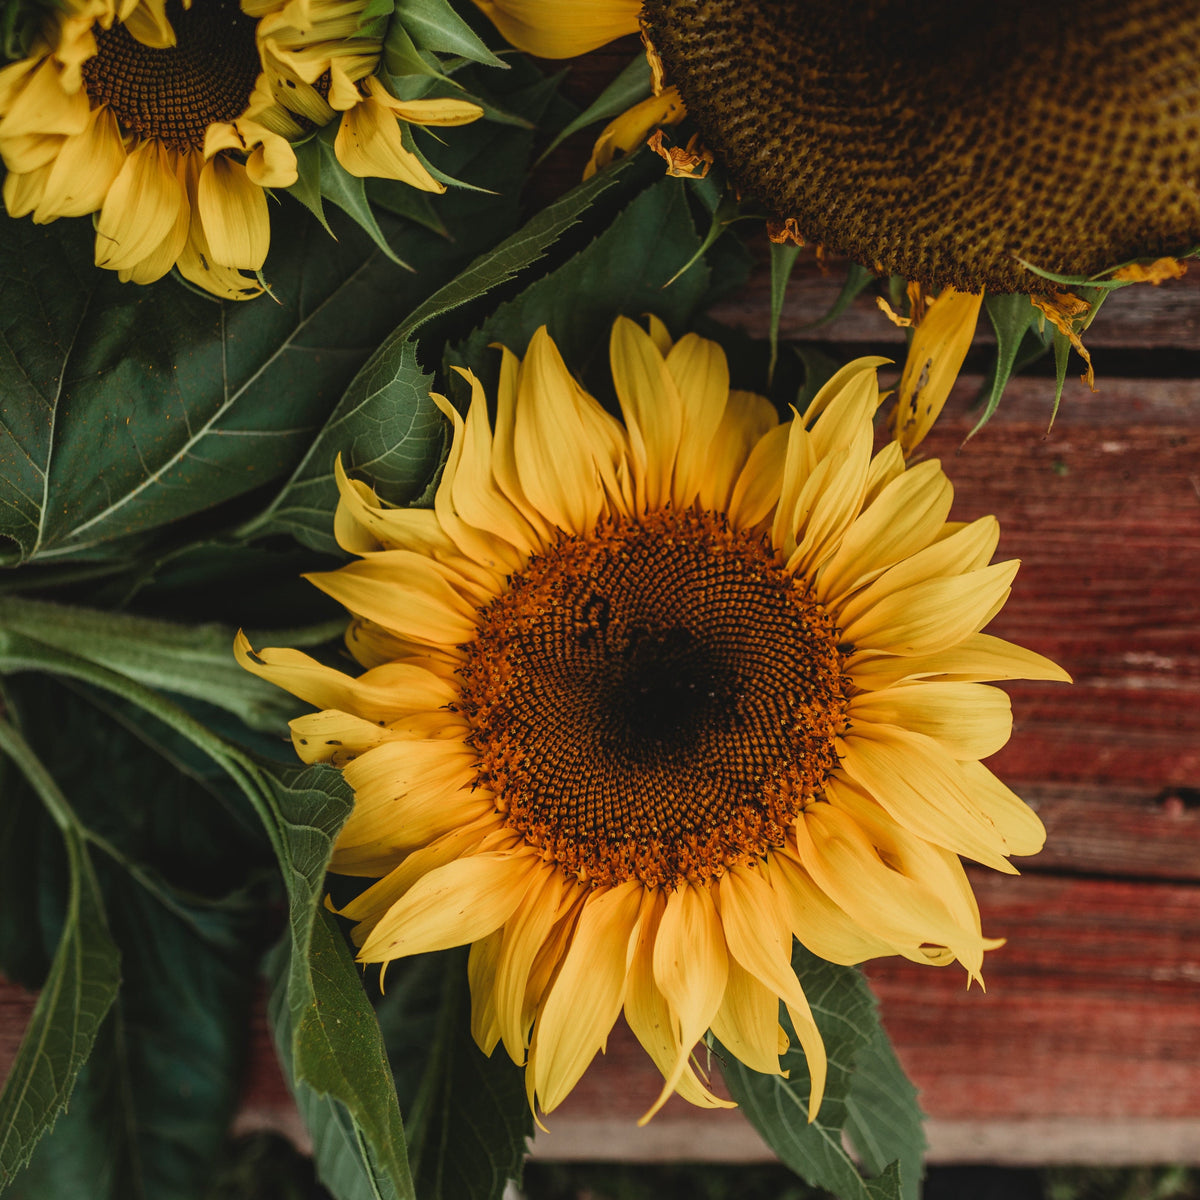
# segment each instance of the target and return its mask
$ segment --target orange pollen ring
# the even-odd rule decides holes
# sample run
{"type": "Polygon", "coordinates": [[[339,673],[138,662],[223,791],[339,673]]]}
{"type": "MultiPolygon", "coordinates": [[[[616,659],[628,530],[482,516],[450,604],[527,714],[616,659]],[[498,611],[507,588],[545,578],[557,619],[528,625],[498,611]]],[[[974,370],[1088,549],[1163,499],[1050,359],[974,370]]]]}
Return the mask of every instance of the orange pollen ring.
{"type": "Polygon", "coordinates": [[[760,858],[783,842],[787,827],[838,765],[833,742],[844,726],[845,698],[837,629],[813,594],[786,572],[764,536],[730,529],[722,513],[667,508],[636,519],[605,519],[587,536],[565,535],[511,578],[509,590],[479,612],[477,639],[465,645],[458,708],[471,723],[479,783],[491,791],[505,822],[547,859],[581,880],[613,884],[635,878],[652,887],[713,880],[738,861],[760,858]]]}
{"type": "Polygon", "coordinates": [[[170,0],[166,12],[176,36],[176,46],[160,49],[144,46],[121,24],[94,30],[99,52],[82,65],[84,84],[93,108],[107,103],[125,131],[160,140],[176,151],[201,150],[209,124],[234,121],[244,113],[262,68],[255,37],[257,21],[242,12],[237,0],[197,0],[185,11],[177,0],[170,0]]]}

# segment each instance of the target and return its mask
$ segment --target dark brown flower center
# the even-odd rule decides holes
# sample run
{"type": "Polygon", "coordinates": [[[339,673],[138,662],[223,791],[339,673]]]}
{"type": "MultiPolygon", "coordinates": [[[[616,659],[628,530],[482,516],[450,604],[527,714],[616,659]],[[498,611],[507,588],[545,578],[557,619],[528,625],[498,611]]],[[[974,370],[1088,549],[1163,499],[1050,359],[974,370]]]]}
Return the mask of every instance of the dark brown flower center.
{"type": "Polygon", "coordinates": [[[235,121],[245,110],[261,69],[255,38],[256,21],[242,13],[237,0],[196,0],[185,10],[179,0],[169,0],[166,11],[177,38],[176,46],[159,50],[139,43],[120,23],[107,30],[95,27],[98,53],[83,65],[84,84],[93,106],[108,103],[124,129],[146,138],[157,138],[175,150],[203,149],[206,128],[212,123],[235,121]]]}
{"type": "Polygon", "coordinates": [[[786,826],[837,765],[832,741],[841,727],[844,704],[836,630],[824,609],[779,566],[774,552],[753,534],[733,532],[716,514],[663,510],[636,521],[603,522],[589,537],[567,536],[511,579],[511,589],[481,612],[478,638],[466,648],[459,707],[472,723],[481,783],[492,789],[508,824],[565,869],[584,879],[613,883],[635,877],[651,885],[713,879],[733,863],[782,843],[786,826]]]}
{"type": "Polygon", "coordinates": [[[963,290],[1045,290],[1049,285],[1021,266],[1020,258],[1052,272],[1086,276],[1134,258],[1179,253],[1200,242],[1200,108],[1194,83],[1200,54],[1200,7],[1191,0],[1094,0],[1087,4],[1022,0],[987,5],[941,0],[644,0],[648,32],[709,146],[741,189],[778,220],[794,219],[801,235],[867,264],[932,285],[951,283],[963,290]]]}

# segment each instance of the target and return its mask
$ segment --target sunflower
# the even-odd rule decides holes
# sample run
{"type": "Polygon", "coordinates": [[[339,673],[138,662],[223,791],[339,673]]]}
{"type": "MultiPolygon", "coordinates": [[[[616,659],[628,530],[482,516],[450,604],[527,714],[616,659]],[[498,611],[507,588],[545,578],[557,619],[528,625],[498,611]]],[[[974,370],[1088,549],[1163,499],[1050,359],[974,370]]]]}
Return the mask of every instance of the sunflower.
{"type": "Polygon", "coordinates": [[[793,935],[817,955],[844,965],[887,954],[940,965],[958,960],[976,980],[989,947],[959,855],[1010,873],[1009,854],[1034,854],[1044,841],[1040,820],[979,761],[1005,744],[1012,724],[1007,696],[983,680],[1067,678],[1047,659],[981,631],[1007,598],[1017,563],[989,564],[999,534],[995,518],[948,523],[953,491],[937,460],[908,467],[897,441],[872,454],[880,359],[860,359],[839,371],[800,414],[783,424],[764,398],[731,389],[726,357],[716,343],[619,318],[611,333],[611,370],[623,420],[613,417],[573,378],[543,327],[520,358],[504,349],[494,416],[474,375],[466,417],[435,396],[454,433],[432,510],[392,508],[338,467],[337,537],[354,562],[308,578],[353,613],[346,644],[366,671],[355,679],[290,648],[255,651],[240,634],[235,651],[243,666],[321,709],[290,726],[299,757],[340,767],[357,800],[335,849],[333,870],[376,880],[344,908],[363,964],[468,944],[473,1037],[489,1055],[500,1042],[526,1073],[529,1100],[547,1113],[564,1100],[622,1013],[665,1079],[647,1118],[675,1091],[699,1106],[722,1106],[691,1053],[708,1030],[751,1069],[778,1074],[786,1037],[778,1019],[782,999],[812,1072],[811,1116],[821,1105],[826,1053],[790,958],[793,935]]]}
{"type": "Polygon", "coordinates": [[[1044,292],[1054,288],[1027,267],[1082,280],[1132,260],[1184,254],[1200,244],[1200,108],[1194,100],[1195,63],[1200,57],[1200,8],[1189,0],[1101,0],[1085,5],[1046,4],[1033,0],[993,5],[963,5],[954,0],[853,0],[836,6],[816,0],[573,0],[475,0],[507,39],[526,52],[548,57],[575,55],[641,27],[672,85],[610,125],[601,154],[637,146],[654,127],[654,106],[674,94],[673,120],[684,106],[734,185],[794,239],[819,243],[877,269],[936,287],[951,283],[961,291],[1044,292]]]}
{"type": "Polygon", "coordinates": [[[269,246],[268,190],[297,182],[297,160],[292,145],[341,117],[334,150],[343,168],[353,175],[397,179],[426,191],[445,191],[403,139],[402,124],[458,125],[483,115],[478,105],[445,99],[401,101],[392,96],[376,74],[383,40],[364,0],[60,0],[27,57],[0,70],[0,154],[8,171],[2,195],[10,216],[31,215],[36,223],[96,213],[96,264],[140,284],[158,279],[176,265],[183,276],[218,296],[239,300],[260,293],[260,283],[242,273],[260,270],[269,246]]]}

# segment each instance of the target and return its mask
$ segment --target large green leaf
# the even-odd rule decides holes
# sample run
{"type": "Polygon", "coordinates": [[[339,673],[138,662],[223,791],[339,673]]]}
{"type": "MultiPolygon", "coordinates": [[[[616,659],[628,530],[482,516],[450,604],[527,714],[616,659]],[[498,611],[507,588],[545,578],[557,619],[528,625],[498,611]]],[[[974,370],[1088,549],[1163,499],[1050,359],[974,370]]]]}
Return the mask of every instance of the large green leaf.
{"type": "Polygon", "coordinates": [[[492,292],[541,259],[554,244],[622,174],[634,157],[575,189],[540,212],[525,227],[474,261],[466,270],[409,315],[372,356],[351,384],[331,417],[275,500],[240,532],[245,538],[285,532],[318,551],[337,553],[331,519],[337,500],[333,461],[341,453],[347,469],[368,473],[384,497],[395,503],[411,502],[423,491],[441,459],[445,422],[428,395],[433,376],[419,359],[418,336],[428,323],[492,292]]]}
{"type": "Polygon", "coordinates": [[[165,890],[152,892],[120,867],[101,862],[100,876],[112,930],[122,950],[122,988],[104,1023],[65,1114],[16,1183],[12,1196],[21,1200],[201,1200],[237,1103],[246,1032],[254,986],[255,930],[259,915],[249,898],[222,904],[195,904],[165,890]]]}
{"type": "MultiPolygon", "coordinates": [[[[807,1113],[811,1081],[806,1059],[783,1008],[780,1014],[791,1043],[781,1062],[789,1078],[762,1074],[749,1069],[717,1042],[729,1091],[772,1150],[807,1182],[834,1192],[842,1200],[898,1200],[914,1194],[915,1180],[902,1192],[900,1160],[892,1163],[874,1179],[864,1180],[844,1148],[842,1135],[849,1119],[847,1103],[853,1084],[857,1057],[882,1033],[874,1000],[859,971],[829,963],[795,945],[792,964],[803,986],[828,1054],[828,1072],[823,1102],[815,1120],[809,1123],[807,1113]]],[[[861,1105],[855,1112],[856,1128],[865,1142],[871,1140],[862,1123],[874,1130],[874,1113],[861,1105]]],[[[896,1139],[880,1134],[878,1145],[892,1147],[896,1139]]],[[[896,1159],[912,1160],[906,1149],[897,1149],[896,1159]]],[[[915,1148],[918,1161],[923,1142],[915,1148]]]]}
{"type": "Polygon", "coordinates": [[[269,1014],[279,1055],[314,1146],[314,1159],[321,1179],[338,1200],[397,1200],[415,1195],[403,1154],[393,1154],[389,1170],[386,1156],[373,1152],[346,1105],[333,1095],[359,1091],[372,1094],[358,1108],[384,1117],[372,1144],[403,1148],[404,1132],[379,1025],[363,989],[360,976],[333,917],[322,911],[314,924],[309,957],[317,1002],[317,1020],[309,1016],[298,1030],[293,1025],[288,983],[290,951],[284,946],[273,957],[270,972],[274,981],[269,1014]],[[308,1061],[305,1082],[298,1079],[297,1058],[308,1061]]]}
{"type": "Polygon", "coordinates": [[[64,795],[15,725],[0,718],[0,753],[9,757],[58,824],[65,844],[69,883],[56,950],[29,1023],[0,1096],[0,1190],[6,1187],[29,1159],[39,1141],[51,1129],[68,1102],[119,986],[120,957],[108,930],[102,897],[80,828],[64,795]]]}
{"type": "Polygon", "coordinates": [[[406,1105],[410,1156],[421,1200],[500,1200],[508,1181],[518,1179],[534,1124],[525,1092],[523,1072],[499,1046],[489,1058],[481,1052],[470,1035],[470,1008],[465,949],[398,962],[389,968],[387,991],[377,1005],[402,1102],[406,1105]]]}
{"type": "Polygon", "coordinates": [[[288,900],[287,1006],[292,1027],[295,1079],[341,1102],[368,1143],[375,1161],[402,1193],[408,1173],[398,1108],[390,1075],[381,1065],[376,1081],[352,1078],[334,1068],[338,1061],[355,1062],[357,1027],[349,1007],[343,1020],[340,998],[326,988],[326,946],[313,942],[314,919],[319,911],[320,892],[335,837],[352,806],[352,797],[339,772],[329,767],[289,768],[259,760],[213,734],[172,701],[139,683],[87,658],[38,641],[35,637],[11,633],[0,635],[0,674],[39,669],[110,693],[122,702],[143,709],[218,763],[251,803],[263,823],[282,874],[288,900]]]}
{"type": "MultiPolygon", "coordinates": [[[[147,685],[198,698],[232,712],[253,728],[276,730],[303,709],[286,694],[240,668],[231,656],[233,630],[217,625],[187,626],[120,614],[0,596],[0,630],[32,636],[45,644],[81,654],[147,685]]],[[[320,630],[317,642],[336,635],[333,628],[320,630]]]]}

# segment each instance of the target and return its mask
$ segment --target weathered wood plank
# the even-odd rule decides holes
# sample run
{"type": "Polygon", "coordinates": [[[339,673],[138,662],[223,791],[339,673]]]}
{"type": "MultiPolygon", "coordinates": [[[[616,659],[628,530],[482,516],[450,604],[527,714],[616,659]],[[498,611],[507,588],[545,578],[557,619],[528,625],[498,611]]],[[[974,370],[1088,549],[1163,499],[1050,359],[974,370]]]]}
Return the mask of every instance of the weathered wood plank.
{"type": "MultiPolygon", "coordinates": [[[[1195,350],[1200,342],[1200,274],[1194,268],[1188,275],[1158,286],[1140,285],[1123,288],[1108,297],[1084,339],[1090,349],[1118,348],[1195,350]]],[[[788,339],[903,345],[905,334],[882,314],[875,300],[876,291],[868,287],[841,316],[814,329],[835,303],[845,278],[846,260],[831,255],[823,264],[806,251],[797,262],[787,293],[780,325],[781,336],[788,339]]],[[[710,313],[715,319],[759,337],[766,335],[770,309],[770,282],[767,241],[764,235],[747,241],[757,263],[747,284],[735,296],[719,303],[710,313]]],[[[982,345],[995,343],[989,321],[981,317],[978,340],[982,345]]]]}

